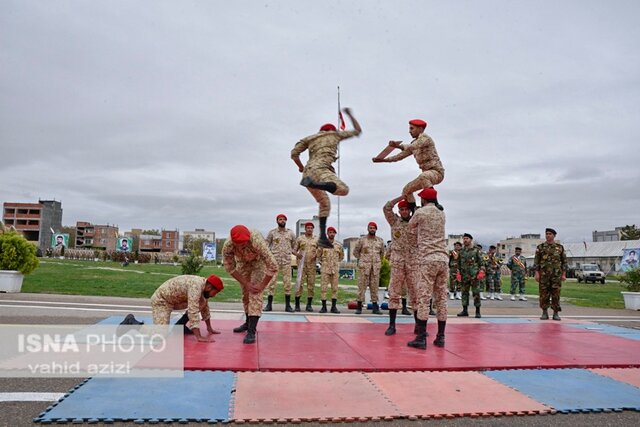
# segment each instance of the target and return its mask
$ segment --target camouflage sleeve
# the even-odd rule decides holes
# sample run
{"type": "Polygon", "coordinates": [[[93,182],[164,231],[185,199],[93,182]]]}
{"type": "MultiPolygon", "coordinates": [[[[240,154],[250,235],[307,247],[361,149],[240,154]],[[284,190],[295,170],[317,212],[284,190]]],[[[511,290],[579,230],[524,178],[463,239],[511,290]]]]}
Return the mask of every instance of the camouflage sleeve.
{"type": "Polygon", "coordinates": [[[560,247],[562,247],[561,258],[561,268],[563,273],[566,273],[567,269],[568,269],[566,253],[563,246],[560,247]]]}
{"type": "Polygon", "coordinates": [[[359,239],[356,244],[354,248],[353,255],[354,257],[359,259],[362,248],[362,239],[359,239]]]}
{"type": "Polygon", "coordinates": [[[486,271],[485,264],[483,258],[478,250],[475,250],[475,255],[476,261],[478,265],[482,271],[486,271]]]}
{"type": "Polygon", "coordinates": [[[355,136],[357,136],[361,133],[356,130],[355,129],[353,130],[346,130],[337,132],[338,137],[342,140],[345,139],[355,136]]]}
{"type": "Polygon", "coordinates": [[[200,308],[200,311],[202,318],[203,321],[209,320],[211,318],[210,313],[209,304],[208,306],[208,301],[205,299],[203,302],[203,303],[200,308]]]}
{"type": "Polygon", "coordinates": [[[537,246],[535,255],[534,259],[534,263],[533,268],[535,271],[539,271],[540,269],[541,255],[542,257],[541,250],[540,246],[541,245],[537,246]]]}
{"type": "Polygon", "coordinates": [[[222,249],[223,263],[224,268],[227,273],[232,274],[236,270],[236,266],[235,255],[233,249],[232,243],[230,239],[227,239],[224,244],[222,249]]]}
{"type": "Polygon", "coordinates": [[[267,246],[265,241],[257,230],[251,232],[251,241],[254,247],[263,259],[265,263],[265,274],[269,276],[273,276],[277,272],[278,268],[276,260],[274,256],[271,252],[267,246]]]}
{"type": "Polygon", "coordinates": [[[318,247],[316,251],[316,259],[322,263],[323,259],[323,248],[319,247],[318,247]]]}
{"type": "Polygon", "coordinates": [[[291,248],[291,252],[294,256],[296,253],[295,247],[296,243],[296,238],[294,233],[292,232],[294,231],[290,231],[289,234],[289,239],[291,248]]]}
{"type": "Polygon", "coordinates": [[[385,217],[385,218],[390,226],[393,226],[396,220],[396,216],[393,212],[393,205],[391,200],[384,205],[383,209],[383,213],[385,217]]]}
{"type": "Polygon", "coordinates": [[[340,244],[339,244],[337,252],[338,254],[338,265],[344,258],[344,249],[342,245],[340,244]]]}
{"type": "Polygon", "coordinates": [[[273,240],[273,230],[270,230],[267,235],[266,240],[267,245],[270,249],[271,248],[273,240]]]}
{"type": "Polygon", "coordinates": [[[409,227],[411,228],[415,228],[419,225],[422,211],[419,209],[418,209],[409,221],[409,227]]]}
{"type": "Polygon", "coordinates": [[[297,254],[299,252],[300,248],[300,237],[295,240],[293,248],[295,254],[297,254]]]}
{"type": "Polygon", "coordinates": [[[399,161],[412,155],[413,151],[410,145],[408,145],[402,144],[402,151],[399,153],[393,156],[388,157],[384,160],[387,162],[394,162],[399,161]]]}
{"type": "Polygon", "coordinates": [[[200,303],[202,296],[202,291],[206,279],[202,278],[199,284],[196,280],[188,283],[187,306],[187,311],[189,320],[186,326],[190,329],[195,329],[193,328],[199,327],[200,321],[200,303]]]}
{"type": "Polygon", "coordinates": [[[514,269],[513,268],[513,257],[510,257],[508,263],[507,261],[506,267],[510,270],[514,269]]]}
{"type": "Polygon", "coordinates": [[[306,139],[302,139],[295,145],[291,152],[291,158],[294,160],[299,160],[300,156],[300,154],[306,150],[307,150],[308,146],[308,140],[306,139]]]}

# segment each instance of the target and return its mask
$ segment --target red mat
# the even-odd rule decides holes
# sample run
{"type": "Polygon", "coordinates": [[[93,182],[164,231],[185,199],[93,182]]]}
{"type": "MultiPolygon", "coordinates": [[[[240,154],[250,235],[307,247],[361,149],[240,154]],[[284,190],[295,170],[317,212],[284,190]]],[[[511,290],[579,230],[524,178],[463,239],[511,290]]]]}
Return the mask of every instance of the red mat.
{"type": "Polygon", "coordinates": [[[438,370],[483,370],[500,369],[582,367],[586,368],[615,367],[640,367],[640,341],[564,326],[557,322],[544,322],[528,324],[447,324],[446,348],[437,348],[431,344],[437,329],[436,323],[428,325],[428,349],[423,351],[407,347],[406,343],[414,338],[412,324],[398,324],[396,335],[389,337],[383,335],[387,325],[382,323],[315,323],[293,322],[259,322],[257,344],[247,345],[242,343],[245,334],[234,334],[231,329],[239,325],[240,321],[219,320],[215,322],[215,328],[222,331],[214,343],[198,343],[193,336],[185,336],[185,369],[192,370],[200,369],[246,371],[354,371],[373,372],[407,370],[431,371],[438,370]]]}

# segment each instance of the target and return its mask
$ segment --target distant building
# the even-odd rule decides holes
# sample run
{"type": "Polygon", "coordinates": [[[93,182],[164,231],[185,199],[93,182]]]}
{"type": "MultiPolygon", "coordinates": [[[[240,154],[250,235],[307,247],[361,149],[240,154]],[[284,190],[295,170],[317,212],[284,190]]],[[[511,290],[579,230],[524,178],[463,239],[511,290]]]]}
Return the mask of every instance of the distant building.
{"type": "Polygon", "coordinates": [[[139,234],[139,250],[142,252],[169,252],[173,253],[178,251],[179,245],[179,232],[176,230],[162,230],[160,235],[139,234]]]}
{"type": "Polygon", "coordinates": [[[161,234],[162,240],[162,247],[161,252],[177,252],[179,247],[179,233],[177,230],[173,231],[167,230],[162,230],[161,234]]]}
{"type": "Polygon", "coordinates": [[[116,249],[118,234],[119,231],[117,226],[109,225],[97,225],[84,221],[78,221],[76,224],[76,238],[75,247],[81,249],[93,249],[114,250],[116,249]]]}
{"type": "Polygon", "coordinates": [[[456,242],[463,243],[463,235],[461,234],[449,234],[447,237],[446,242],[447,250],[450,251],[454,249],[454,245],[456,242]]]}
{"type": "Polygon", "coordinates": [[[592,241],[594,242],[621,241],[621,231],[623,227],[617,227],[613,230],[603,231],[592,231],[592,241]]]}
{"type": "Polygon", "coordinates": [[[497,253],[500,258],[505,259],[515,255],[515,248],[518,247],[522,248],[522,255],[526,258],[533,257],[535,254],[536,248],[539,244],[544,242],[545,240],[541,238],[541,234],[523,234],[519,237],[509,237],[505,240],[501,240],[497,245],[497,253]]]}
{"type": "Polygon", "coordinates": [[[621,271],[621,263],[624,249],[629,249],[640,248],[640,240],[628,240],[626,241],[617,241],[569,243],[563,243],[567,257],[567,261],[570,268],[578,269],[583,264],[597,264],[605,274],[609,274],[616,273],[621,271]]]}
{"type": "Polygon", "coordinates": [[[343,245],[345,253],[345,256],[346,262],[356,262],[358,258],[354,258],[352,255],[356,244],[360,237],[351,237],[343,240],[343,245]]]}
{"type": "Polygon", "coordinates": [[[36,243],[41,250],[45,250],[51,246],[51,240],[54,232],[59,232],[62,227],[62,212],[61,202],[53,200],[39,200],[38,203],[29,203],[7,202],[3,203],[3,221],[6,227],[13,227],[22,234],[29,241],[36,243]]]}
{"type": "Polygon", "coordinates": [[[184,241],[186,237],[192,241],[197,240],[204,240],[207,242],[213,243],[216,241],[215,232],[197,228],[192,231],[183,231],[180,233],[179,246],[179,250],[184,250],[184,241]]]}
{"type": "MultiPolygon", "coordinates": [[[[308,221],[313,223],[315,227],[314,229],[316,236],[319,235],[319,217],[314,215],[312,219],[301,219],[296,222],[296,227],[295,232],[297,238],[305,233],[305,225],[308,221]]],[[[327,224],[327,227],[332,225],[331,224],[327,224]]]]}

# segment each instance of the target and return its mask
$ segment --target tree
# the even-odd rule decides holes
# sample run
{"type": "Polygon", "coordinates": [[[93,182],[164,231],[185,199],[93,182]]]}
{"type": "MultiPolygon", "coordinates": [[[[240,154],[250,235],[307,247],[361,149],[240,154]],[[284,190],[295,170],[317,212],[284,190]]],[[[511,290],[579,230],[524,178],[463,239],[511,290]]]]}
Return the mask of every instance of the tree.
{"type": "Polygon", "coordinates": [[[161,234],[159,230],[155,229],[151,229],[149,230],[143,230],[141,234],[147,235],[151,235],[160,236],[161,234]]]}
{"type": "Polygon", "coordinates": [[[60,232],[63,233],[69,234],[69,239],[68,244],[69,248],[75,248],[76,246],[76,227],[74,226],[62,226],[60,232]]]}
{"type": "Polygon", "coordinates": [[[640,229],[637,228],[636,225],[627,225],[621,228],[621,240],[625,241],[626,240],[636,240],[640,239],[640,229]]]}

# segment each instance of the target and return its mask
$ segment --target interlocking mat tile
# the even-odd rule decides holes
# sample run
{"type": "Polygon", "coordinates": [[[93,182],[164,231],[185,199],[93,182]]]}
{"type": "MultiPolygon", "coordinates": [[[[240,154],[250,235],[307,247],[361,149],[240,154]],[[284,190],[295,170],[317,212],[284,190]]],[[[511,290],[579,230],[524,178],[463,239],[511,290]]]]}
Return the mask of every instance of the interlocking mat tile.
{"type": "Polygon", "coordinates": [[[377,372],[366,374],[371,380],[398,408],[406,416],[413,417],[491,415],[515,413],[535,414],[549,412],[550,408],[504,385],[477,372],[377,372]]]}
{"type": "Polygon", "coordinates": [[[63,400],[40,415],[36,420],[40,422],[73,422],[86,421],[90,422],[138,421],[227,421],[228,417],[232,391],[235,380],[235,374],[230,372],[185,372],[184,378],[92,378],[72,392],[63,400]]]}
{"type": "Polygon", "coordinates": [[[598,369],[590,369],[591,372],[611,378],[615,380],[623,382],[634,386],[640,388],[640,368],[600,368],[598,369]]]}
{"type": "Polygon", "coordinates": [[[605,324],[570,324],[569,326],[585,330],[592,332],[597,332],[611,335],[623,338],[635,340],[640,340],[640,330],[628,328],[605,324]]]}
{"type": "Polygon", "coordinates": [[[485,375],[513,388],[530,397],[561,412],[580,412],[629,409],[640,410],[640,389],[631,385],[624,383],[581,369],[552,369],[548,370],[509,370],[484,372],[485,375]]]}
{"type": "Polygon", "coordinates": [[[240,372],[237,378],[234,409],[232,415],[234,421],[244,420],[293,421],[310,421],[314,420],[340,422],[397,417],[401,415],[395,406],[361,373],[331,373],[309,372],[286,373],[282,372],[240,372]]]}

